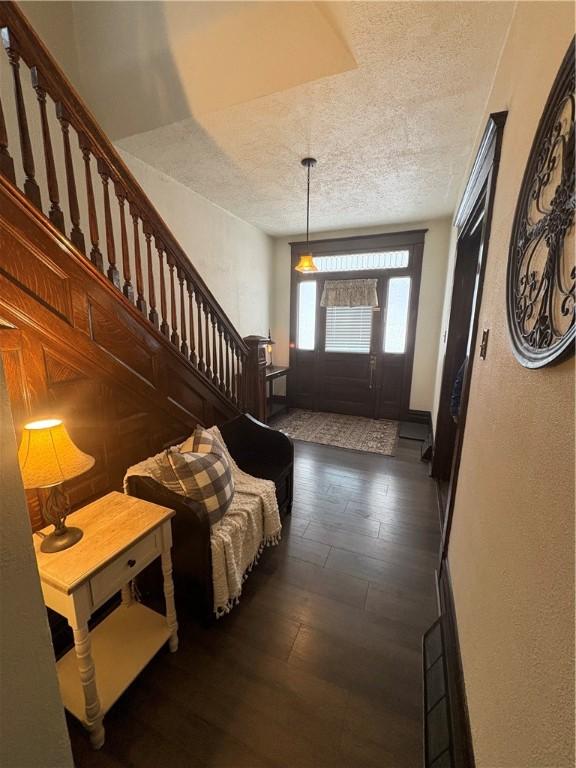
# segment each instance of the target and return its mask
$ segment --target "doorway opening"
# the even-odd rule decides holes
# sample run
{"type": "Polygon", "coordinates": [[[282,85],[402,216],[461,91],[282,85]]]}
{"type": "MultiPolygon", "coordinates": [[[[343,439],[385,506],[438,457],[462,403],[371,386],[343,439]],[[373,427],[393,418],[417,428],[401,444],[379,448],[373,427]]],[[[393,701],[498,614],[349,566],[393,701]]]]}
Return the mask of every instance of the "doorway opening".
{"type": "Polygon", "coordinates": [[[409,411],[410,395],[425,229],[400,233],[313,241],[309,243],[292,243],[292,268],[304,250],[311,250],[318,270],[310,275],[292,271],[289,400],[291,407],[379,419],[405,419],[409,411]],[[347,305],[337,297],[342,293],[365,292],[369,299],[352,301],[347,305]]]}
{"type": "Polygon", "coordinates": [[[482,229],[485,207],[485,197],[481,196],[474,212],[458,238],[451,303],[451,308],[442,376],[441,389],[436,427],[436,437],[431,472],[438,482],[441,499],[442,523],[444,519],[458,436],[465,419],[466,404],[462,402],[463,381],[471,371],[470,356],[470,345],[475,299],[481,267],[482,229]]]}
{"type": "MultiPolygon", "coordinates": [[[[507,112],[491,114],[484,133],[476,159],[455,218],[458,234],[451,305],[435,436],[431,474],[438,482],[442,523],[442,541],[440,557],[440,574],[447,555],[470,393],[470,382],[477,352],[478,328],[487,253],[504,126],[506,121],[507,112]]],[[[488,332],[485,328],[479,354],[485,358],[488,332]]]]}

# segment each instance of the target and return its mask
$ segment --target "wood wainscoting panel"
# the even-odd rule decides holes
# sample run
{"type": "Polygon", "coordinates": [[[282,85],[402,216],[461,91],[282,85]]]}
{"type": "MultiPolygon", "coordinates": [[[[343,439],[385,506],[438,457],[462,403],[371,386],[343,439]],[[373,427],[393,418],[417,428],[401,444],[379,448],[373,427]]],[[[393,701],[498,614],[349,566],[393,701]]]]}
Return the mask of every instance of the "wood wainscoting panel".
{"type": "MultiPolygon", "coordinates": [[[[130,302],[77,251],[50,229],[51,224],[28,214],[25,204],[0,183],[0,204],[11,216],[0,220],[0,354],[4,364],[18,442],[25,422],[48,417],[62,418],[77,446],[97,459],[92,470],[64,484],[74,509],[111,490],[121,490],[125,470],[131,465],[188,436],[197,424],[209,425],[223,422],[238,414],[238,408],[196,371],[169,339],[162,337],[130,302]]],[[[30,490],[27,494],[33,529],[43,527],[37,493],[30,490]]]]}
{"type": "Polygon", "coordinates": [[[72,302],[69,282],[66,274],[41,250],[28,245],[21,234],[4,220],[0,229],[0,252],[9,254],[8,258],[2,259],[0,267],[6,276],[17,285],[28,292],[59,316],[72,323],[72,302]]]}
{"type": "Polygon", "coordinates": [[[28,419],[31,413],[30,394],[27,385],[27,379],[24,368],[22,344],[22,334],[19,330],[0,326],[0,353],[2,357],[6,382],[11,404],[14,421],[21,424],[28,419]]]}
{"type": "Polygon", "coordinates": [[[155,380],[155,372],[154,357],[146,348],[138,336],[121,317],[117,316],[113,309],[101,307],[90,297],[88,303],[90,335],[93,341],[116,360],[129,368],[152,386],[155,380]]]}
{"type": "MultiPolygon", "coordinates": [[[[23,336],[19,330],[4,326],[0,322],[0,355],[2,360],[7,388],[11,404],[12,413],[15,424],[21,425],[30,420],[32,396],[28,386],[28,380],[24,363],[23,336]]],[[[39,497],[35,491],[27,491],[26,495],[32,527],[36,529],[44,525],[42,517],[39,497]]]]}
{"type": "Polygon", "coordinates": [[[204,407],[205,399],[195,387],[195,382],[193,378],[184,374],[168,360],[161,372],[161,382],[160,386],[168,393],[170,398],[184,413],[200,422],[204,421],[204,407]]]}

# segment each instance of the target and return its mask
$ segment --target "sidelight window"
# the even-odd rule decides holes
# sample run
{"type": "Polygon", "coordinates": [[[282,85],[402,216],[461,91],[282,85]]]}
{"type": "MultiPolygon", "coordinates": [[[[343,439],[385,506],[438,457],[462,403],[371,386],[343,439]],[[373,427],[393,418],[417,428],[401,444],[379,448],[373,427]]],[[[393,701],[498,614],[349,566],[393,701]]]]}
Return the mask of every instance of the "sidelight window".
{"type": "Polygon", "coordinates": [[[317,285],[316,281],[308,280],[298,283],[298,303],[297,326],[297,348],[301,350],[315,350],[316,315],[316,297],[317,285]]]}
{"type": "Polygon", "coordinates": [[[373,307],[326,307],[326,323],[325,352],[356,353],[369,353],[371,344],[373,307]]]}
{"type": "Polygon", "coordinates": [[[411,282],[411,277],[390,278],[388,285],[388,292],[386,304],[386,311],[384,341],[384,352],[389,353],[404,354],[406,345],[411,282]]]}

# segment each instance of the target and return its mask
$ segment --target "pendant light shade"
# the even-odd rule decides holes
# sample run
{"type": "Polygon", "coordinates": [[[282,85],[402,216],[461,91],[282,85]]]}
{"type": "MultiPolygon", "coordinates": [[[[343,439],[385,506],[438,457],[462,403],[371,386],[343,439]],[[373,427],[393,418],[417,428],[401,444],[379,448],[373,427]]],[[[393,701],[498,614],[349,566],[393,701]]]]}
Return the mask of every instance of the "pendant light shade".
{"type": "Polygon", "coordinates": [[[312,158],[304,158],[301,162],[302,165],[307,168],[307,210],[306,233],[306,237],[307,251],[301,255],[297,264],[295,270],[302,273],[312,273],[318,271],[318,269],[314,262],[313,255],[309,247],[309,223],[310,201],[310,169],[316,165],[316,159],[312,158]]]}
{"type": "Polygon", "coordinates": [[[310,273],[317,272],[318,269],[314,262],[312,253],[307,253],[305,254],[301,254],[298,262],[296,266],[295,265],[295,270],[302,273],[310,273]]]}

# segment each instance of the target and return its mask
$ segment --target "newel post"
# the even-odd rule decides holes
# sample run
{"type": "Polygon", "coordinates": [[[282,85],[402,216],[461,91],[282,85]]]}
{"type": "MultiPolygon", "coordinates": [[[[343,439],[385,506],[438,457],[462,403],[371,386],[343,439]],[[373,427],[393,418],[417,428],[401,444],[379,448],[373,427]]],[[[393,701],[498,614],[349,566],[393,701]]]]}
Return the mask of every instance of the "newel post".
{"type": "Polygon", "coordinates": [[[245,380],[246,410],[257,419],[262,422],[266,422],[266,383],[265,379],[266,369],[266,345],[269,340],[265,337],[253,335],[244,338],[244,342],[248,347],[248,355],[246,361],[245,380]]]}

